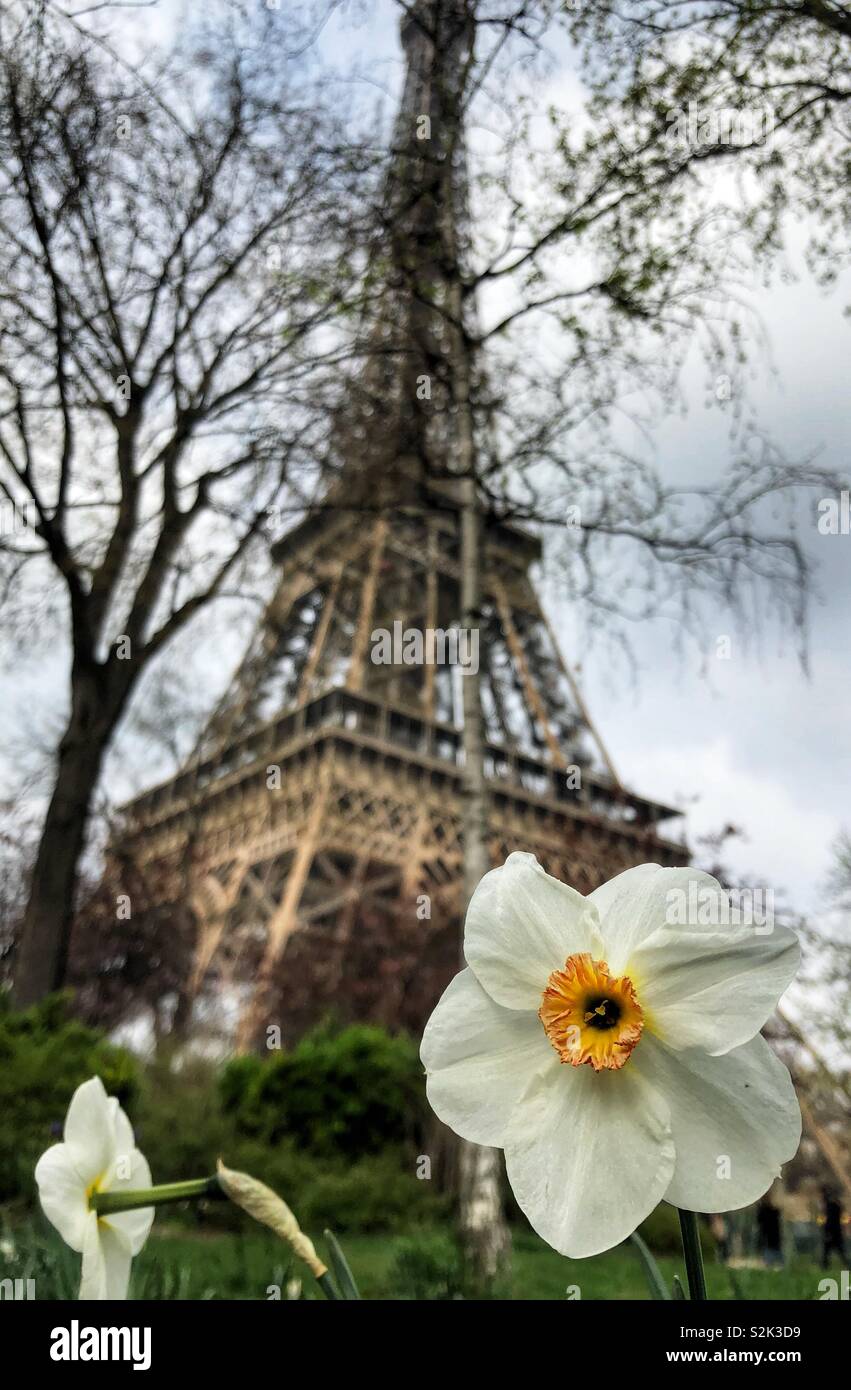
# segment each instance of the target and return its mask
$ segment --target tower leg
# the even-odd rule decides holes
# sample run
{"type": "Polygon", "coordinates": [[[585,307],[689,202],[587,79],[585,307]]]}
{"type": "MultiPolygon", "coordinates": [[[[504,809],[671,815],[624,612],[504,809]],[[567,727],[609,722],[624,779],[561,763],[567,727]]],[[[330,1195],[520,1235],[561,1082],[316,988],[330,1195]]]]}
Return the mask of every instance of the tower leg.
{"type": "Polygon", "coordinates": [[[306,828],[298,846],[287,880],[281,902],[267,923],[267,943],[256,986],[240,1020],[237,1032],[236,1051],[243,1054],[253,1046],[268,1010],[273,989],[274,973],[289,937],[296,926],[298,908],[318,843],[327,799],[331,768],[326,767],[306,828]]]}
{"type": "Polygon", "coordinates": [[[192,967],[185,991],[184,1006],[190,1014],[207,972],[218,950],[225,932],[229,913],[236,901],[248,867],[247,858],[240,853],[223,884],[212,874],[206,875],[191,892],[189,901],[197,923],[196,945],[192,967]]]}

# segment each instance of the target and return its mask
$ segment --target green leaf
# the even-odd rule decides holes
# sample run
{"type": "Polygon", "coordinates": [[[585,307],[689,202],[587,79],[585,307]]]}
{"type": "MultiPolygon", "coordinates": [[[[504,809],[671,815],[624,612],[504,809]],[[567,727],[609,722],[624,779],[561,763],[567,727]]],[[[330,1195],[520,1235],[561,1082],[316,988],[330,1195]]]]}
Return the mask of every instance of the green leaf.
{"type": "Polygon", "coordinates": [[[674,1301],[686,1301],[686,1295],[682,1284],[678,1276],[675,1274],[672,1281],[673,1287],[673,1297],[674,1301]]]}
{"type": "Polygon", "coordinates": [[[671,1296],[657,1263],[643,1239],[638,1233],[634,1232],[630,1237],[638,1252],[646,1275],[652,1298],[658,1301],[671,1301],[671,1296]]]}
{"type": "Polygon", "coordinates": [[[361,1297],[349,1265],[341,1247],[331,1230],[325,1229],[324,1234],[327,1244],[331,1266],[334,1272],[343,1299],[348,1301],[359,1300],[361,1297]]]}
{"type": "Polygon", "coordinates": [[[744,1292],[740,1281],[735,1271],[728,1266],[727,1271],[733,1294],[733,1298],[737,1301],[747,1301],[747,1296],[744,1292]]]}

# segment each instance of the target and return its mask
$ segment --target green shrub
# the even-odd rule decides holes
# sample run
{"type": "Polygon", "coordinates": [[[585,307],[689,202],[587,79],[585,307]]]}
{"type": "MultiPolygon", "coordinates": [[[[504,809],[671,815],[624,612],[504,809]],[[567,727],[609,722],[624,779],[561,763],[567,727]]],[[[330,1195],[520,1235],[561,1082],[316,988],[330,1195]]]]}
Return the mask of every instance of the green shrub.
{"type": "Polygon", "coordinates": [[[444,1301],[462,1298],[465,1292],[462,1260],[456,1241],[446,1232],[436,1232],[429,1236],[408,1239],[400,1243],[387,1282],[395,1297],[419,1301],[425,1300],[444,1301]]]}
{"type": "MultiPolygon", "coordinates": [[[[675,1207],[666,1202],[661,1202],[639,1228],[639,1232],[653,1253],[678,1256],[682,1256],[682,1241],[678,1213],[675,1207]]],[[[704,1258],[712,1258],[713,1242],[708,1232],[703,1218],[699,1218],[699,1227],[704,1258]]]]}
{"type": "Polygon", "coordinates": [[[175,1070],[155,1061],[145,1069],[135,1120],[137,1143],[149,1162],[154,1183],[178,1181],[212,1174],[219,1156],[233,1167],[239,1166],[232,1157],[236,1143],[236,1129],[232,1119],[223,1113],[217,1090],[218,1068],[211,1061],[190,1059],[175,1070]]]}
{"type": "MultiPolygon", "coordinates": [[[[67,1000],[57,996],[21,1014],[0,1005],[0,1201],[34,1199],[33,1169],[38,1156],[61,1137],[61,1126],[74,1088],[95,1073],[130,1113],[139,1146],[149,1162],[155,1184],[212,1174],[218,1157],[266,1182],[281,1194],[315,1238],[327,1226],[337,1231],[421,1230],[445,1218],[449,1206],[435,1184],[415,1178],[423,1097],[421,1068],[412,1042],[361,1026],[335,1035],[325,1031],[310,1036],[287,1054],[233,1059],[223,1068],[210,1061],[185,1057],[177,1067],[155,1062],[143,1068],[129,1053],[108,1043],[100,1034],[69,1018],[67,1000]]],[[[243,1232],[249,1220],[228,1202],[211,1201],[170,1208],[163,1222],[243,1232]]]]}
{"type": "Polygon", "coordinates": [[[221,1078],[221,1094],[225,1113],[233,1116],[239,1132],[274,1143],[286,1139],[313,1155],[355,1159],[413,1139],[420,1130],[425,1116],[424,1078],[414,1042],[407,1037],[391,1036],[378,1027],[355,1025],[336,1033],[326,1028],[306,1036],[289,1052],[277,1053],[268,1058],[239,1058],[226,1067],[221,1078]]]}
{"type": "MultiPolygon", "coordinates": [[[[230,1167],[251,1173],[279,1193],[314,1237],[327,1225],[338,1232],[380,1232],[398,1227],[428,1227],[445,1217],[449,1200],[437,1190],[438,1184],[416,1179],[417,1135],[423,1114],[423,1080],[414,1042],[361,1025],[335,1033],[326,1028],[304,1038],[290,1053],[236,1058],[219,1070],[210,1062],[188,1062],[179,1071],[149,1066],[139,1105],[139,1143],[152,1167],[154,1181],[175,1181],[212,1172],[219,1154],[230,1167]]],[[[222,1229],[242,1229],[243,1217],[227,1204],[210,1203],[190,1208],[180,1218],[222,1229]]]]}
{"type": "MultiPolygon", "coordinates": [[[[274,1101],[280,1079],[266,1080],[270,1072],[277,1073],[283,1058],[239,1057],[220,1069],[210,1061],[189,1060],[175,1070],[155,1064],[146,1068],[137,1113],[137,1139],[149,1162],[155,1182],[188,1179],[212,1172],[220,1155],[230,1167],[247,1171],[280,1193],[315,1238],[327,1225],[338,1232],[423,1229],[446,1217],[449,1203],[432,1182],[418,1180],[415,1174],[419,1144],[397,1136],[414,1127],[416,1109],[394,1118],[395,1142],[378,1128],[391,1108],[386,1102],[393,1089],[385,1084],[384,1103],[357,1104],[357,1113],[366,1119],[350,1127],[337,1148],[330,1139],[337,1132],[325,1113],[331,1092],[345,1092],[352,1058],[372,1052],[372,1076],[387,1053],[399,1067],[410,1066],[411,1048],[375,1029],[346,1030],[367,1037],[341,1038],[344,1045],[338,1051],[324,1036],[297,1047],[291,1055],[300,1058],[297,1070],[298,1124],[281,1117],[274,1101]],[[304,1094],[306,1066],[302,1051],[323,1057],[316,1084],[326,1101],[313,1104],[304,1094]],[[316,1109],[322,1134],[312,1137],[305,1114],[316,1109]],[[366,1135],[372,1151],[352,1154],[355,1137],[366,1135]],[[332,1059],[342,1053],[346,1063],[335,1071],[332,1059]]],[[[230,1203],[208,1202],[170,1210],[169,1219],[216,1229],[245,1230],[245,1219],[230,1203]]],[[[385,1078],[393,1065],[382,1066],[385,1078]]]]}
{"type": "Polygon", "coordinates": [[[444,1301],[462,1299],[506,1299],[512,1297],[512,1283],[510,1271],[486,1285],[476,1281],[464,1260],[457,1236],[451,1229],[444,1228],[408,1237],[397,1243],[395,1259],[388,1273],[387,1285],[393,1297],[412,1300],[444,1301]]]}
{"type": "MultiPolygon", "coordinates": [[[[286,1143],[271,1147],[263,1143],[244,1140],[225,1156],[228,1164],[248,1172],[276,1190],[296,1214],[301,1226],[315,1238],[328,1226],[337,1233],[422,1229],[447,1217],[448,1200],[436,1191],[436,1184],[418,1180],[414,1173],[415,1155],[403,1149],[387,1149],[382,1154],[366,1155],[355,1161],[314,1157],[286,1143]]],[[[206,1220],[235,1228],[233,1213],[214,1204],[208,1208],[206,1220]]]]}
{"type": "Polygon", "coordinates": [[[7,997],[0,995],[0,1202],[34,1195],[34,1165],[43,1150],[61,1139],[61,1129],[71,1095],[78,1085],[93,1075],[99,1075],[109,1093],[118,1097],[124,1107],[131,1107],[138,1091],[138,1065],[128,1052],[107,1042],[102,1034],[68,1017],[68,998],[57,994],[22,1012],[12,1011],[7,997]]]}

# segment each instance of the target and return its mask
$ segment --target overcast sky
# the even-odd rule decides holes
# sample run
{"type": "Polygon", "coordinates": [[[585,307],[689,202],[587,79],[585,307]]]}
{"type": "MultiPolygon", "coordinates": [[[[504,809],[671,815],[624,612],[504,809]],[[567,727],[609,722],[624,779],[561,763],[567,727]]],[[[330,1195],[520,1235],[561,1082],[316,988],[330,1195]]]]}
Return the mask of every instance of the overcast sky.
{"type": "MultiPolygon", "coordinates": [[[[636,638],[637,673],[631,673],[605,645],[579,651],[570,644],[578,629],[568,613],[556,610],[566,657],[581,662],[585,698],[622,778],[640,792],[687,807],[686,827],[688,839],[735,822],[748,838],[731,844],[726,859],[745,879],[773,889],[799,909],[818,909],[832,841],[843,826],[851,828],[851,721],[848,714],[851,685],[851,535],[823,536],[817,532],[815,500],[801,503],[798,533],[817,569],[821,597],[811,610],[809,678],[800,668],[796,635],[770,623],[744,643],[723,611],[707,620],[704,644],[690,656],[678,655],[667,624],[648,624],[636,638]],[[728,633],[733,638],[730,659],[716,659],[716,639],[728,633]]],[[[817,289],[802,265],[803,230],[790,229],[788,254],[798,282],[748,286],[749,301],[768,336],[770,355],[748,384],[756,415],[790,458],[813,456],[848,477],[851,385],[851,331],[843,310],[851,299],[848,282],[828,296],[817,289]]],[[[705,369],[697,354],[684,365],[683,382],[688,413],[671,417],[655,432],[655,456],[663,476],[708,481],[720,475],[729,459],[728,420],[722,410],[706,408],[705,369]]],[[[329,52],[344,51],[381,84],[393,88],[398,81],[399,57],[392,0],[378,2],[361,28],[325,36],[329,52]]],[[[577,80],[570,54],[559,44],[555,68],[541,91],[541,106],[575,100],[577,80]]]]}
{"type": "MultiPolygon", "coordinates": [[[[555,612],[567,658],[580,663],[585,697],[623,779],[641,793],[688,807],[687,832],[690,837],[732,821],[747,831],[747,841],[731,848],[727,859],[741,875],[783,894],[800,909],[818,909],[831,843],[843,825],[851,828],[851,737],[848,714],[851,667],[848,612],[851,595],[851,535],[819,536],[813,503],[803,506],[798,528],[817,567],[821,597],[812,610],[809,678],[800,670],[795,636],[771,624],[744,645],[722,612],[708,619],[702,652],[677,656],[669,627],[650,623],[637,636],[638,669],[634,677],[604,646],[578,651],[574,614],[555,612]],[[729,661],[714,656],[717,636],[728,633],[734,638],[729,661]]],[[[790,457],[813,455],[848,476],[850,329],[842,308],[851,298],[849,287],[824,296],[805,273],[796,236],[791,255],[801,274],[797,284],[752,285],[750,298],[768,332],[774,373],[765,367],[750,387],[761,419],[790,457]]],[[[24,764],[22,749],[33,740],[46,742],[57,727],[64,701],[66,661],[62,652],[42,646],[17,657],[2,684],[5,769],[14,782],[24,764]]],[[[720,410],[706,410],[704,372],[697,359],[683,368],[687,412],[665,421],[654,436],[655,457],[664,476],[711,480],[725,467],[729,448],[727,422],[720,410]]],[[[323,39],[328,55],[355,59],[379,90],[397,88],[400,67],[393,0],[377,0],[368,21],[357,28],[332,26],[323,39]]],[[[147,748],[124,738],[110,760],[107,781],[116,792],[147,783],[153,770],[147,748]]],[[[164,2],[158,13],[122,20],[128,45],[134,23],[167,32],[181,6],[164,2]]],[[[567,57],[542,92],[542,102],[576,88],[575,75],[567,57]]],[[[217,664],[223,670],[231,659],[227,642],[219,646],[217,664]]]]}
{"type": "MultiPolygon", "coordinates": [[[[635,688],[625,678],[612,688],[604,659],[592,654],[585,671],[586,696],[610,746],[620,774],[642,790],[662,797],[697,798],[687,820],[692,835],[732,821],[747,831],[748,841],[730,849],[729,863],[764,886],[787,891],[791,902],[803,908],[817,906],[831,843],[843,825],[851,828],[851,763],[849,601],[851,597],[851,535],[823,536],[816,530],[814,508],[802,505],[800,533],[816,566],[821,597],[811,610],[809,679],[800,668],[794,635],[770,623],[747,647],[733,634],[730,660],[715,658],[716,637],[733,631],[722,613],[706,629],[707,672],[698,657],[683,660],[673,652],[669,632],[662,624],[648,627],[640,640],[641,672],[635,688]]],[[[807,280],[755,296],[769,332],[777,370],[777,379],[763,379],[754,392],[763,419],[791,457],[819,449],[821,459],[847,474],[849,423],[849,326],[842,316],[840,296],[824,299],[807,280]]],[[[673,470],[680,458],[690,458],[708,477],[724,462],[727,440],[721,423],[703,408],[703,379],[696,369],[688,375],[690,412],[661,428],[656,441],[660,462],[673,470]]]]}

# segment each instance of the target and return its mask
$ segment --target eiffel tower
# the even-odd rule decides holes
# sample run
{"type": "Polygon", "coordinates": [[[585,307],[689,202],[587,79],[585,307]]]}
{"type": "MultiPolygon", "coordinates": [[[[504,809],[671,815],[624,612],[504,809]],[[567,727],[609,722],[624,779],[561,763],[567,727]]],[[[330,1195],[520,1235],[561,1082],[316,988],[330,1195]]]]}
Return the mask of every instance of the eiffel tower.
{"type": "Polygon", "coordinates": [[[325,1013],[418,1030],[457,965],[462,919],[462,683],[477,664],[485,722],[490,854],[495,864],[515,849],[533,851],[548,870],[585,893],[631,864],[687,862],[686,849],[658,831],[678,811],[629,791],[619,781],[541,605],[532,576],[542,550],[538,538],[509,521],[485,517],[483,604],[477,633],[460,634],[459,509],[451,468],[453,418],[438,370],[442,352],[440,315],[409,288],[412,263],[422,283],[436,278],[433,228],[463,203],[464,171],[425,157],[419,140],[425,115],[438,132],[469,35],[463,0],[418,0],[401,27],[407,68],[385,201],[383,287],[362,371],[334,429],[344,464],[324,501],[278,541],[276,587],[236,677],[183,771],[126,806],[122,844],[158,904],[189,904],[197,937],[188,998],[231,992],[240,1005],[239,1045],[250,1046],[268,1021],[292,1039],[325,1013]],[[424,401],[418,384],[435,378],[435,392],[424,401]]]}

